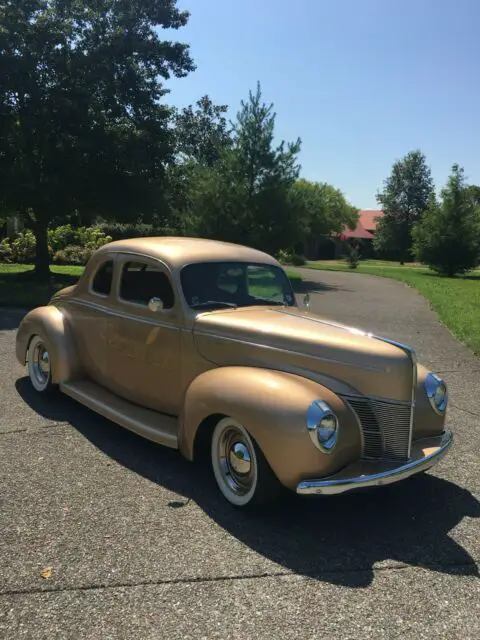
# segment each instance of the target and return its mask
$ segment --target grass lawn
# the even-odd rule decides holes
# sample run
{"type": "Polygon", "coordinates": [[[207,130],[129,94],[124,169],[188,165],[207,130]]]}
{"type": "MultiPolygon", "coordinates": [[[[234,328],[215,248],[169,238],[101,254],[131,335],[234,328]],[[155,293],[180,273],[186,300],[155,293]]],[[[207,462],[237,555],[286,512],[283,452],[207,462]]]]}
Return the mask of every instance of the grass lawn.
{"type": "Polygon", "coordinates": [[[379,261],[367,260],[361,262],[357,269],[350,269],[343,261],[330,261],[309,263],[309,267],[322,270],[343,271],[353,273],[368,274],[392,278],[403,282],[416,289],[429,301],[441,320],[452,332],[459,339],[476,353],[480,353],[480,269],[464,277],[448,278],[438,276],[427,268],[412,264],[402,266],[397,263],[391,263],[379,261]]]}
{"type": "MultiPolygon", "coordinates": [[[[35,281],[30,277],[31,265],[8,264],[0,264],[0,306],[18,307],[28,309],[46,304],[53,293],[62,288],[76,283],[84,268],[80,266],[51,266],[52,277],[49,285],[35,281]]],[[[287,271],[295,289],[302,281],[301,275],[293,271],[287,271]]]]}

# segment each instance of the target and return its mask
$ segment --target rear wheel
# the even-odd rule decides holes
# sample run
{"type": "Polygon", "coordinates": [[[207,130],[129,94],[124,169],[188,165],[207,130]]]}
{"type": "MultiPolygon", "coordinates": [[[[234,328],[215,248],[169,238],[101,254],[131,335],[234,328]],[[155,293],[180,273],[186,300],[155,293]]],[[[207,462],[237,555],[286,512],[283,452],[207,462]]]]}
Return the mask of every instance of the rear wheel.
{"type": "Polygon", "coordinates": [[[29,345],[27,357],[28,374],[33,387],[37,392],[45,395],[51,392],[53,388],[50,356],[46,346],[41,336],[35,335],[31,340],[29,345]]]}
{"type": "Polygon", "coordinates": [[[211,460],[213,472],[218,486],[224,497],[234,506],[244,508],[253,508],[273,503],[280,493],[281,486],[262,453],[244,426],[227,416],[218,422],[213,432],[211,444],[211,460]]]}

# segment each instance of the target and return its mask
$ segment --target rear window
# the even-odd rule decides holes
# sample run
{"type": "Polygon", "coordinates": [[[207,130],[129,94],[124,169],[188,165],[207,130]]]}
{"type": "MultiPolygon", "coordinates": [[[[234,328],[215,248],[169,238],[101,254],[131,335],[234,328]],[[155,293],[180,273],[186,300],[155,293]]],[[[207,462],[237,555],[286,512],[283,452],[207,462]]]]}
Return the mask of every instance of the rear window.
{"type": "Polygon", "coordinates": [[[99,267],[94,277],[92,284],[92,291],[97,294],[107,296],[110,294],[113,278],[113,261],[106,261],[99,267]]]}

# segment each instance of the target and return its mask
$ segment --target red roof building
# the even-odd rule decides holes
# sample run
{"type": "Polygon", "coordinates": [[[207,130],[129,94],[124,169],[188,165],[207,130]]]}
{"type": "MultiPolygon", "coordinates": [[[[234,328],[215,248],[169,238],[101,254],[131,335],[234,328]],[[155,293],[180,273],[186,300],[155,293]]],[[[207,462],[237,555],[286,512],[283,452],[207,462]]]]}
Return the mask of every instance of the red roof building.
{"type": "Polygon", "coordinates": [[[341,234],[341,240],[354,239],[373,239],[375,233],[379,218],[383,217],[384,213],[380,210],[360,210],[357,224],[355,229],[351,230],[345,227],[341,234]]]}

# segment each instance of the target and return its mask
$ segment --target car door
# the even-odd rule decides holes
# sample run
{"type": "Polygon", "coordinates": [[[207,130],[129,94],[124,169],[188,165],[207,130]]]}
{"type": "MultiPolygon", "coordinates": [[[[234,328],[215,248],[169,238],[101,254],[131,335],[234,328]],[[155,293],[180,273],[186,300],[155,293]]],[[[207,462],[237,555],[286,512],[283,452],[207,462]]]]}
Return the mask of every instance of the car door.
{"type": "Polygon", "coordinates": [[[109,315],[107,331],[107,367],[110,390],[139,405],[173,415],[178,415],[181,398],[181,305],[172,285],[172,281],[168,268],[158,260],[130,255],[122,255],[117,257],[119,274],[116,285],[116,311],[109,315]],[[151,310],[148,302],[153,298],[162,299],[163,310],[151,310]]]}
{"type": "Polygon", "coordinates": [[[78,354],[83,368],[89,378],[103,386],[108,386],[107,361],[107,330],[108,314],[112,306],[115,259],[114,254],[104,254],[100,259],[89,265],[86,279],[80,284],[78,293],[68,301],[70,321],[73,325],[78,354]]]}

